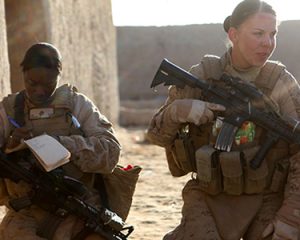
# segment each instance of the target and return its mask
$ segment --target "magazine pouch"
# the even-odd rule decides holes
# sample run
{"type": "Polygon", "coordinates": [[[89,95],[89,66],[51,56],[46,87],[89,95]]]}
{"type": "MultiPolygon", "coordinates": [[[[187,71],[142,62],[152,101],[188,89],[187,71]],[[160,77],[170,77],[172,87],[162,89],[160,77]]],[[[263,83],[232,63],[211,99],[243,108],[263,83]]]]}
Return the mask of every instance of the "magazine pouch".
{"type": "Polygon", "coordinates": [[[222,190],[221,176],[220,167],[218,159],[218,151],[215,150],[212,146],[206,145],[198,149],[195,154],[197,172],[197,176],[199,183],[199,187],[205,192],[212,195],[215,195],[221,192],[222,190]]]}
{"type": "Polygon", "coordinates": [[[244,178],[245,182],[244,187],[244,191],[246,194],[250,194],[261,193],[265,188],[267,184],[268,169],[267,162],[265,159],[262,162],[262,163],[259,168],[255,169],[251,168],[250,163],[250,162],[255,156],[259,149],[259,147],[252,147],[254,148],[247,149],[243,151],[243,156],[246,162],[244,170],[244,178]]]}
{"type": "Polygon", "coordinates": [[[289,170],[290,165],[288,157],[283,159],[281,159],[276,162],[274,172],[272,178],[271,184],[269,188],[272,192],[278,192],[283,191],[285,185],[289,170]]]}
{"type": "Polygon", "coordinates": [[[194,150],[192,142],[192,139],[187,135],[183,136],[182,136],[174,141],[173,155],[175,160],[180,168],[186,173],[190,172],[195,171],[195,161],[194,150]]]}
{"type": "Polygon", "coordinates": [[[221,168],[223,176],[223,184],[224,192],[228,194],[235,195],[239,195],[243,193],[243,171],[241,161],[241,153],[238,151],[234,151],[232,152],[221,152],[219,156],[221,168]]]}

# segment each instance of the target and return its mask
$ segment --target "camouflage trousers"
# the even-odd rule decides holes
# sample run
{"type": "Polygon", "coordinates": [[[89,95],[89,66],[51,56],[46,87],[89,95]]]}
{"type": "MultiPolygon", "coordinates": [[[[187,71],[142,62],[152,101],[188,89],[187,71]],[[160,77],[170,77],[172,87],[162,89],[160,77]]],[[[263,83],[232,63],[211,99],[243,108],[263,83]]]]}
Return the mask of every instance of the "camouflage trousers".
{"type": "MultiPolygon", "coordinates": [[[[184,188],[182,193],[184,204],[182,210],[182,216],[181,223],[175,229],[164,236],[163,240],[219,240],[224,239],[219,233],[214,219],[205,201],[205,194],[199,189],[197,180],[190,180],[184,188]]],[[[248,240],[254,240],[263,239],[260,237],[267,224],[271,222],[282,203],[282,194],[273,194],[265,194],[263,198],[263,202],[261,207],[252,221],[245,234],[236,239],[225,239],[228,240],[237,240],[241,239],[248,240]]],[[[265,238],[265,240],[268,240],[272,238],[265,238]]]]}
{"type": "MultiPolygon", "coordinates": [[[[14,210],[9,210],[3,219],[0,226],[0,239],[3,240],[46,240],[46,238],[39,237],[36,233],[40,220],[45,217],[45,212],[36,208],[36,209],[32,206],[30,210],[22,210],[18,212],[12,211],[14,210]]],[[[53,240],[71,240],[83,227],[83,222],[79,220],[72,216],[68,216],[60,224],[55,232],[53,240]]],[[[91,234],[84,240],[103,240],[105,239],[96,234],[91,234]]]]}

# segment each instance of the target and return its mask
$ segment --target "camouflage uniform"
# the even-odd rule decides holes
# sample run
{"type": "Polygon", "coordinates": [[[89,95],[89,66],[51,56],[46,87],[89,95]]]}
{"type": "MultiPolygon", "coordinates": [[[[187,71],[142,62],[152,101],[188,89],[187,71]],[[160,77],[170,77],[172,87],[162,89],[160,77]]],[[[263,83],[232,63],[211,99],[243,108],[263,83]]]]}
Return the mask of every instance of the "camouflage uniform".
{"type": "MultiPolygon", "coordinates": [[[[58,136],[60,141],[71,153],[70,163],[64,166],[67,173],[72,176],[82,181],[90,188],[92,193],[90,201],[95,204],[100,201],[99,196],[92,188],[94,173],[111,173],[118,161],[120,150],[120,145],[114,134],[111,123],[101,114],[93,103],[85,96],[79,93],[72,87],[68,85],[63,85],[56,90],[55,99],[50,103],[48,107],[54,108],[54,115],[50,118],[31,120],[30,111],[34,107],[25,97],[25,126],[31,126],[33,135],[36,136],[45,132],[51,135],[58,136]],[[84,136],[74,127],[70,118],[66,117],[66,112],[71,112],[78,119],[85,136],[84,136]]],[[[0,239],[6,240],[19,239],[44,239],[36,235],[36,230],[39,225],[45,218],[47,213],[34,205],[29,208],[23,209],[18,212],[13,211],[8,204],[9,199],[20,197],[25,195],[30,190],[30,186],[22,181],[17,184],[7,179],[1,179],[0,201],[1,205],[6,205],[9,209],[1,224],[0,231],[0,239]]],[[[1,147],[5,145],[12,131],[12,126],[8,121],[7,116],[7,112],[11,112],[15,99],[15,93],[4,99],[0,106],[0,139],[1,147]]],[[[54,239],[66,240],[71,238],[75,234],[81,230],[83,223],[78,219],[73,216],[69,216],[60,224],[55,234],[54,239]]],[[[99,235],[91,239],[102,239],[99,235]]]]}
{"type": "MultiPolygon", "coordinates": [[[[260,193],[248,194],[243,193],[232,195],[221,192],[215,195],[211,195],[202,189],[199,184],[199,175],[189,181],[184,188],[182,193],[184,204],[182,210],[182,219],[179,226],[165,236],[164,240],[200,239],[204,240],[215,239],[237,240],[243,237],[244,240],[262,239],[261,235],[268,224],[278,219],[283,223],[283,227],[292,226],[294,233],[293,239],[297,239],[300,217],[298,213],[300,206],[299,197],[300,171],[299,164],[300,158],[299,154],[294,155],[298,150],[288,146],[284,146],[285,152],[282,163],[291,166],[285,170],[290,173],[287,180],[283,177],[284,182],[280,184],[274,169],[276,164],[272,159],[277,154],[276,149],[280,145],[276,145],[273,156],[268,157],[267,185],[260,193]]],[[[253,68],[246,71],[235,68],[231,63],[230,53],[228,52],[220,58],[213,56],[205,56],[201,62],[191,68],[191,73],[202,79],[219,79],[221,73],[225,72],[234,77],[239,77],[244,81],[255,84],[260,88],[267,88],[266,94],[273,101],[282,115],[288,115],[299,120],[300,108],[300,91],[299,84],[283,65],[277,62],[267,63],[263,68],[253,68]],[[275,66],[278,74],[272,87],[267,86],[274,73],[275,66]],[[263,80],[265,85],[259,82],[255,82],[259,76],[263,80]]],[[[179,99],[202,99],[201,90],[187,86],[182,89],[173,86],[170,87],[167,101],[154,116],[148,129],[147,136],[151,142],[165,148],[170,170],[173,176],[181,176],[186,173],[175,166],[172,160],[173,153],[171,154],[178,131],[182,126],[182,122],[174,122],[173,112],[169,111],[171,104],[179,99]]],[[[183,114],[177,108],[177,114],[183,114]]]]}

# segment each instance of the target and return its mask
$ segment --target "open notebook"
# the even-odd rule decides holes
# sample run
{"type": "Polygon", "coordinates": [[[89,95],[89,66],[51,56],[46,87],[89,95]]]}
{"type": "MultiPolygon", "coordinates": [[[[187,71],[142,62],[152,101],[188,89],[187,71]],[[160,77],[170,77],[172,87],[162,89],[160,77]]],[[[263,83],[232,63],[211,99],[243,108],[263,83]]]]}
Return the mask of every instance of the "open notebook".
{"type": "Polygon", "coordinates": [[[23,141],[20,145],[13,149],[7,149],[6,153],[16,151],[28,147],[32,152],[35,156],[38,161],[46,171],[50,171],[60,166],[61,166],[70,161],[69,159],[71,154],[61,143],[54,138],[46,134],[44,134],[39,136],[23,141]]]}

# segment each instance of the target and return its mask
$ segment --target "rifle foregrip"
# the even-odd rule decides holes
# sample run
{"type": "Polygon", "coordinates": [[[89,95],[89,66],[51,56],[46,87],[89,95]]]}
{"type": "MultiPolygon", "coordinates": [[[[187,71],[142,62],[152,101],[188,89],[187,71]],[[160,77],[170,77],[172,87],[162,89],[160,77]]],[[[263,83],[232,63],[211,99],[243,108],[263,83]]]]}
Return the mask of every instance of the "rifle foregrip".
{"type": "Polygon", "coordinates": [[[253,169],[257,169],[261,166],[262,162],[264,159],[264,157],[269,149],[264,149],[260,148],[260,149],[253,159],[250,162],[250,167],[253,169]]]}

